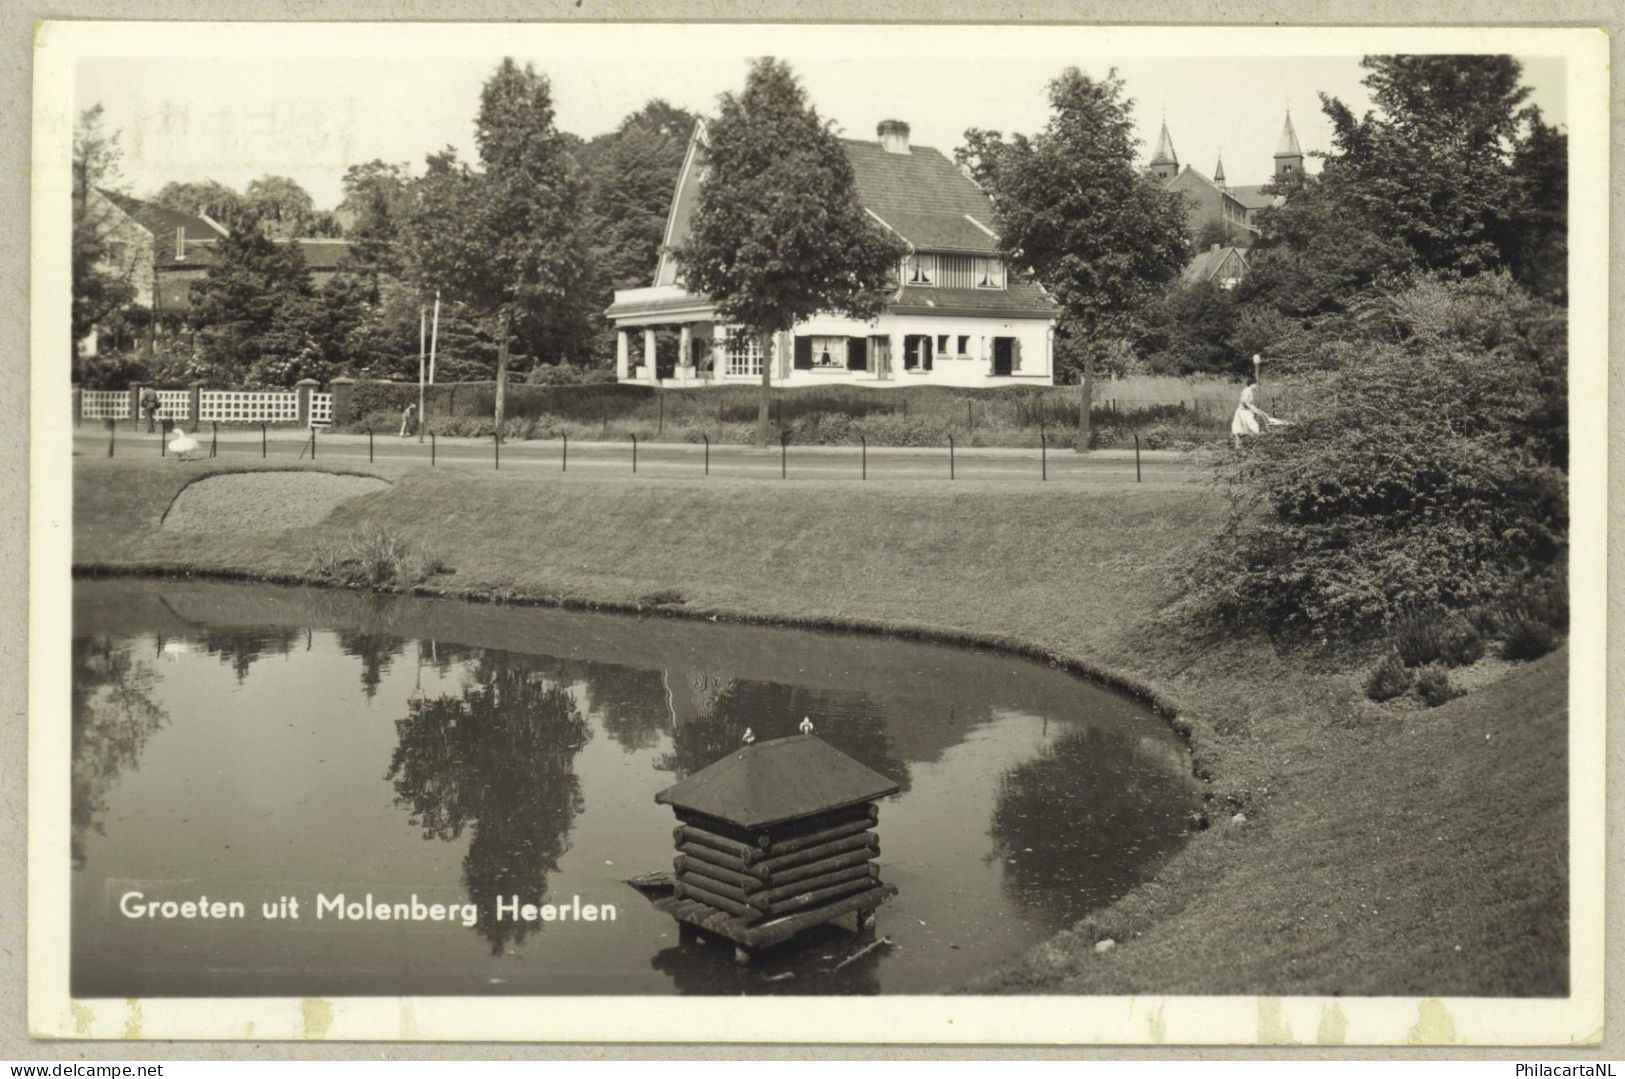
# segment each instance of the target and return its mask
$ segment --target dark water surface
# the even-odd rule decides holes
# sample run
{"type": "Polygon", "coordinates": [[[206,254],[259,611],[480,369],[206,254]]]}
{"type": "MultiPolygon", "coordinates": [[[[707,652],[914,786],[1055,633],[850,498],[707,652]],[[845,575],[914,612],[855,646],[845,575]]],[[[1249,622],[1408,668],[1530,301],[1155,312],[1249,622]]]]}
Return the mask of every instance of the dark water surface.
{"type": "Polygon", "coordinates": [[[953,989],[1124,893],[1180,842],[1197,795],[1184,750],[1163,722],[1137,703],[1037,663],[990,653],[867,637],[192,581],[81,580],[74,589],[72,991],[80,997],[397,994],[925,993],[953,989]],[[881,875],[901,891],[879,911],[878,933],[896,942],[836,969],[860,944],[847,930],[827,926],[741,967],[724,946],[679,942],[675,924],[623,881],[671,865],[673,816],[653,794],[738,746],[748,726],[759,740],[791,734],[806,716],[825,740],[899,783],[903,791],[880,805],[881,875]],[[476,922],[316,919],[317,896],[472,908],[476,922]],[[497,921],[497,900],[517,896],[522,903],[614,907],[614,921],[497,921]],[[132,892],[149,901],[241,903],[244,917],[130,918],[132,892]],[[299,901],[300,918],[273,917],[285,896],[299,901]]]}

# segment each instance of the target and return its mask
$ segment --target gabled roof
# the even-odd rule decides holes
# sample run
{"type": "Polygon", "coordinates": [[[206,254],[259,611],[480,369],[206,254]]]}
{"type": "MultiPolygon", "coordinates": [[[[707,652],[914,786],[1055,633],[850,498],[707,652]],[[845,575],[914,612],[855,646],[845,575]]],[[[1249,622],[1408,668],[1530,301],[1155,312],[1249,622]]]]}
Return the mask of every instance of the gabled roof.
{"type": "Polygon", "coordinates": [[[1055,316],[1057,308],[1055,302],[1032,282],[1011,275],[1004,290],[930,287],[904,287],[887,308],[894,313],[967,315],[974,316],[999,314],[1050,318],[1055,316]]]}
{"type": "Polygon", "coordinates": [[[900,785],[858,762],[810,733],[747,745],[655,795],[655,801],[728,822],[742,829],[755,829],[873,801],[898,792],[900,785]]]}
{"type": "Polygon", "coordinates": [[[1181,273],[1181,280],[1185,282],[1209,281],[1220,275],[1229,263],[1236,277],[1244,275],[1249,267],[1244,250],[1235,246],[1223,247],[1216,245],[1195,255],[1181,273]]]}
{"type": "Polygon", "coordinates": [[[154,235],[157,244],[173,244],[177,229],[183,229],[188,243],[206,240],[215,240],[227,234],[224,228],[201,216],[169,209],[150,202],[104,189],[99,189],[103,195],[154,235]]]}
{"type": "Polygon", "coordinates": [[[992,205],[985,192],[936,148],[911,145],[906,153],[889,152],[877,142],[843,139],[842,144],[852,166],[860,204],[884,221],[916,249],[994,254],[998,246],[990,232],[993,220],[992,205]]]}
{"type": "Polygon", "coordinates": [[[1264,193],[1264,188],[1270,185],[1238,185],[1227,188],[1228,193],[1246,208],[1252,210],[1268,208],[1280,205],[1285,201],[1282,196],[1264,193]]]}

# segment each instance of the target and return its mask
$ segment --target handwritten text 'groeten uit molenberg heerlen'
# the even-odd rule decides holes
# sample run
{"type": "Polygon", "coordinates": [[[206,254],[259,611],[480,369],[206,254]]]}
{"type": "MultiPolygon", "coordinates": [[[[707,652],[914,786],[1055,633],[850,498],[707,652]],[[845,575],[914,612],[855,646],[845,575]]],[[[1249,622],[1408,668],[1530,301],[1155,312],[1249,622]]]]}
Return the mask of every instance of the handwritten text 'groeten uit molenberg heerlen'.
{"type": "MultiPolygon", "coordinates": [[[[349,898],[343,892],[332,895],[318,892],[313,902],[285,895],[258,903],[259,920],[301,920],[309,916],[318,921],[454,923],[473,928],[479,921],[479,907],[471,903],[426,903],[415,894],[404,900],[382,901],[367,892],[362,898],[349,898]]],[[[247,920],[250,916],[250,906],[241,900],[212,900],[206,895],[184,900],[147,898],[141,891],[128,891],[119,898],[118,908],[126,919],[177,920],[247,920]]],[[[516,895],[497,898],[491,913],[497,922],[616,922],[618,913],[614,904],[583,903],[577,894],[567,903],[530,903],[516,895]]]]}

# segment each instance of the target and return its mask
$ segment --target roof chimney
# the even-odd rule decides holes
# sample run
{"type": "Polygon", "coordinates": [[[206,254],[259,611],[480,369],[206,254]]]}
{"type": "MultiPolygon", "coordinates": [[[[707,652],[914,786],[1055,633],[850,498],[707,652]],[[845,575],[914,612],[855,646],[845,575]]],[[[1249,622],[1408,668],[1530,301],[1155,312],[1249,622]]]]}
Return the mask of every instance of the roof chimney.
{"type": "Polygon", "coordinates": [[[877,133],[883,149],[891,153],[906,154],[910,153],[909,140],[910,128],[908,124],[899,120],[883,120],[877,126],[877,133]]]}
{"type": "Polygon", "coordinates": [[[184,226],[177,226],[175,236],[175,260],[183,260],[186,258],[186,239],[184,226]]]}

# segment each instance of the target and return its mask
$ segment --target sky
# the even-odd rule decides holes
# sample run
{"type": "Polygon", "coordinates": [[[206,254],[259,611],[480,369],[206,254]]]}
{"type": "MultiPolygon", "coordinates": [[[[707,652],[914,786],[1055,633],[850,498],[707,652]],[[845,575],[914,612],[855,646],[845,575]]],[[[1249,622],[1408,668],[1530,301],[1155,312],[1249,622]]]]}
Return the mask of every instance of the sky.
{"type": "MultiPolygon", "coordinates": [[[[1230,184],[1265,183],[1288,108],[1305,152],[1329,149],[1330,131],[1318,101],[1324,91],[1362,112],[1369,107],[1358,56],[1390,43],[1339,37],[1335,30],[1271,41],[1265,32],[1216,29],[1174,35],[1087,27],[533,25],[330,27],[282,26],[129,34],[98,55],[82,55],[76,70],[76,107],[104,106],[104,128],[120,135],[122,181],[132,194],[151,194],[168,181],[214,179],[238,189],[267,172],[293,177],[323,209],[338,204],[345,168],[374,159],[408,163],[419,173],[426,154],[449,145],[473,160],[473,123],[481,85],[505,55],[532,64],[551,79],[559,127],[590,139],[657,96],[701,114],[713,114],[718,94],[741,88],[751,56],[778,55],[795,69],[816,108],[848,137],[873,138],[876,122],[893,117],[910,123],[913,142],[952,154],[969,126],[1033,133],[1048,119],[1047,83],[1070,64],[1098,79],[1114,68],[1124,80],[1147,158],[1165,118],[1180,160],[1210,175],[1221,152],[1230,184]]],[[[1525,76],[1549,121],[1564,121],[1563,61],[1524,56],[1525,76]]]]}

